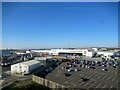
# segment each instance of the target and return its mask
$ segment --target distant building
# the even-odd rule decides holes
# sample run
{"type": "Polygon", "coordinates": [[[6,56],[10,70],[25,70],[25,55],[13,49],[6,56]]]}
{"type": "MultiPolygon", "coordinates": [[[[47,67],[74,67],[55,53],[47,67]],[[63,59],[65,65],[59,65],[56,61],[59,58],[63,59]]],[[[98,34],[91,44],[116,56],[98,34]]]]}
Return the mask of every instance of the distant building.
{"type": "Polygon", "coordinates": [[[113,57],[120,57],[120,51],[116,50],[118,51],[114,50],[109,50],[111,51],[99,51],[96,53],[102,56],[105,56],[109,58],[112,56],[113,57]]]}
{"type": "Polygon", "coordinates": [[[95,51],[94,50],[82,49],[53,49],[49,50],[32,50],[32,52],[38,52],[43,53],[47,53],[51,55],[55,55],[64,54],[72,55],[76,54],[80,56],[87,56],[92,57],[94,55],[95,51]]]}

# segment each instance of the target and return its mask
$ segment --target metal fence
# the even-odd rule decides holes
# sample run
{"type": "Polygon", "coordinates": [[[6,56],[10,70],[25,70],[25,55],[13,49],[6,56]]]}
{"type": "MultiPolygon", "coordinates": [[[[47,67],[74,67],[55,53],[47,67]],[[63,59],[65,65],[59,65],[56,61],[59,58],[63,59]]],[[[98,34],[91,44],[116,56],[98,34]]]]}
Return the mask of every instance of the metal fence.
{"type": "Polygon", "coordinates": [[[63,88],[63,90],[68,87],[65,86],[57,83],[43,78],[33,75],[32,78],[33,82],[34,80],[35,82],[45,86],[53,89],[57,89],[57,88],[62,90],[63,88]]]}

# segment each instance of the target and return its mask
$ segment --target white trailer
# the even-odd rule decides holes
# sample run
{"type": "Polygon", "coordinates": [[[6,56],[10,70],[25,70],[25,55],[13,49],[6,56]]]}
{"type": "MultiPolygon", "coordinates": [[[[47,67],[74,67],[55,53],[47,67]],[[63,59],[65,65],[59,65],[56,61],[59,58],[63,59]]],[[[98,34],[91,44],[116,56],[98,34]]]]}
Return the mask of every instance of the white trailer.
{"type": "Polygon", "coordinates": [[[34,70],[40,67],[41,67],[41,62],[37,60],[30,60],[32,61],[27,61],[19,63],[12,65],[11,66],[11,73],[20,73],[29,74],[34,70]]]}

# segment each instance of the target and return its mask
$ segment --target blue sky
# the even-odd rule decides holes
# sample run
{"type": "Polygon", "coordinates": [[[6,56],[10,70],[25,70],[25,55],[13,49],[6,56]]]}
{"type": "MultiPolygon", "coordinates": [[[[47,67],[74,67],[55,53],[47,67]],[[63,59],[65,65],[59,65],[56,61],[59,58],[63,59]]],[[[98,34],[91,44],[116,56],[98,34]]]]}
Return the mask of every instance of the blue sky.
{"type": "Polygon", "coordinates": [[[113,47],[117,47],[118,45],[118,3],[116,2],[108,2],[104,3],[92,2],[84,2],[86,3],[81,2],[77,3],[71,2],[72,3],[64,2],[56,2],[58,3],[52,2],[47,3],[41,2],[36,2],[38,3],[32,2],[20,2],[16,3],[12,2],[4,2],[3,5],[3,9],[2,14],[3,22],[3,48],[55,48],[74,47],[78,48],[83,47],[113,47]]]}

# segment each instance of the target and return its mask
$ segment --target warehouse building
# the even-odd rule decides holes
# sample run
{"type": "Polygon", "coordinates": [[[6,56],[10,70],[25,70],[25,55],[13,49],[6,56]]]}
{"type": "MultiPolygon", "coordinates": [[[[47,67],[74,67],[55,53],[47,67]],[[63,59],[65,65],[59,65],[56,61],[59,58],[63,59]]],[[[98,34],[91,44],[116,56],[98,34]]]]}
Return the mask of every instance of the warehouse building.
{"type": "Polygon", "coordinates": [[[93,51],[86,49],[52,49],[50,50],[33,50],[30,52],[41,53],[46,53],[50,55],[54,55],[65,54],[71,55],[75,54],[81,56],[86,56],[93,57],[95,53],[95,51],[93,51]]]}
{"type": "Polygon", "coordinates": [[[41,67],[42,65],[46,65],[46,60],[33,60],[29,61],[26,61],[12,65],[11,66],[11,73],[20,73],[29,74],[34,70],[41,67]]]}

